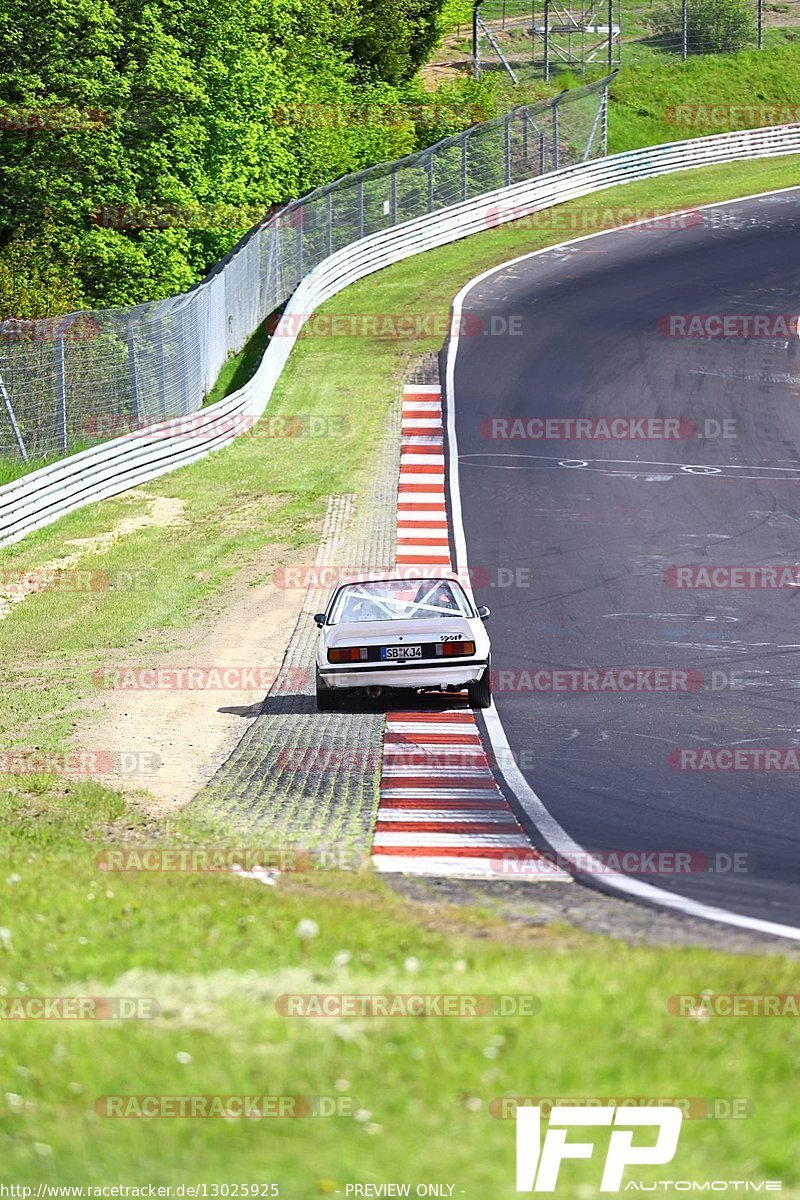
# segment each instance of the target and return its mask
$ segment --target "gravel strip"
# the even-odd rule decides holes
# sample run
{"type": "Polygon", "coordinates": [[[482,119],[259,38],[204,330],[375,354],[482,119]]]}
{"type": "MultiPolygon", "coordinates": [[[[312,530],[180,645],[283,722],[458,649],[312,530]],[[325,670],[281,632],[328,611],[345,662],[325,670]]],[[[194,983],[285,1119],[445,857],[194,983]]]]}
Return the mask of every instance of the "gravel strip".
{"type": "Polygon", "coordinates": [[[762,935],[640,904],[596,891],[580,884],[566,887],[562,884],[545,882],[517,883],[489,882],[392,876],[389,881],[394,890],[410,900],[480,907],[513,924],[535,927],[557,924],[572,926],[588,933],[608,936],[630,945],[650,945],[662,947],[702,946],[728,953],[751,954],[780,954],[793,959],[800,958],[800,945],[786,939],[762,935]]]}
{"type": "MultiPolygon", "coordinates": [[[[194,802],[196,810],[235,830],[249,829],[264,846],[291,846],[364,855],[369,851],[377,803],[377,786],[384,718],[377,706],[363,705],[363,711],[317,713],[314,696],[313,649],[317,631],[310,616],[325,607],[331,588],[315,586],[312,580],[287,649],[278,678],[232,754],[194,802]]],[[[374,479],[361,504],[352,496],[331,496],[315,566],[384,570],[394,562],[401,403],[399,393],[390,413],[384,440],[377,455],[374,479]]]]}

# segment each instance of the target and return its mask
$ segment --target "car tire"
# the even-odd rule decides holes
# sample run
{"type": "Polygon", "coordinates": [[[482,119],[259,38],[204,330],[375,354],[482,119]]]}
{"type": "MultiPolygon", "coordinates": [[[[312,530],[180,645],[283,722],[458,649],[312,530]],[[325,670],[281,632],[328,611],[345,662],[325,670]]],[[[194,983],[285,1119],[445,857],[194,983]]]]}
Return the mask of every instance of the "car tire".
{"type": "Polygon", "coordinates": [[[316,687],[316,704],[318,712],[330,712],[335,710],[337,697],[335,689],[327,687],[322,680],[317,668],[315,677],[316,687]]]}
{"type": "Polygon", "coordinates": [[[492,698],[490,676],[490,667],[488,664],[486,669],[478,680],[468,684],[468,695],[470,707],[474,709],[487,709],[491,706],[492,698]]]}

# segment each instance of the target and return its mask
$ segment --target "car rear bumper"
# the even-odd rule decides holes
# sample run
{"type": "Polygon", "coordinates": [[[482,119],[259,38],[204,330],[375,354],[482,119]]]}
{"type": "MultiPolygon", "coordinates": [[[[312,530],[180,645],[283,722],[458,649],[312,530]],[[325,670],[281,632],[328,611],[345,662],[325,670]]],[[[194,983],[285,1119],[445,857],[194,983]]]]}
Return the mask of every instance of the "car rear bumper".
{"type": "Polygon", "coordinates": [[[480,679],[488,664],[486,660],[471,659],[460,663],[436,663],[420,664],[412,667],[394,663],[370,664],[368,668],[359,665],[333,667],[321,664],[319,670],[322,681],[328,688],[347,689],[377,687],[417,689],[462,686],[480,679]]]}

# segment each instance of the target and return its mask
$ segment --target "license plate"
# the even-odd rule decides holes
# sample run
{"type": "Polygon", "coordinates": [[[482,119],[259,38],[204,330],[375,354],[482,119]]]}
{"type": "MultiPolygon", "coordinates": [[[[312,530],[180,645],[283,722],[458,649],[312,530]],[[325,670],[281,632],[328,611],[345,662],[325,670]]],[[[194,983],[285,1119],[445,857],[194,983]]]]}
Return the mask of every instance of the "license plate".
{"type": "Polygon", "coordinates": [[[402,660],[420,658],[422,657],[422,645],[410,646],[381,647],[381,660],[402,660]]]}

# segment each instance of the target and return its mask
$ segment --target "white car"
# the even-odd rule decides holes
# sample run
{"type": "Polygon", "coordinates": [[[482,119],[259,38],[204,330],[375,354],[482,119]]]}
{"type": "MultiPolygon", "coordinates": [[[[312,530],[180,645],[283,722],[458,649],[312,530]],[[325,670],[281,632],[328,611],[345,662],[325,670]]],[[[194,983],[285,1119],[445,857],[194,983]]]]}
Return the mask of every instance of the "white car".
{"type": "Polygon", "coordinates": [[[490,641],[483,622],[489,615],[489,608],[475,608],[457,579],[449,577],[414,579],[387,577],[362,582],[341,584],[333,594],[325,612],[313,616],[320,631],[316,649],[316,696],[318,711],[330,711],[343,690],[365,689],[370,696],[379,696],[385,688],[430,691],[459,691],[466,687],[472,708],[488,708],[491,703],[490,674],[490,641]]]}

